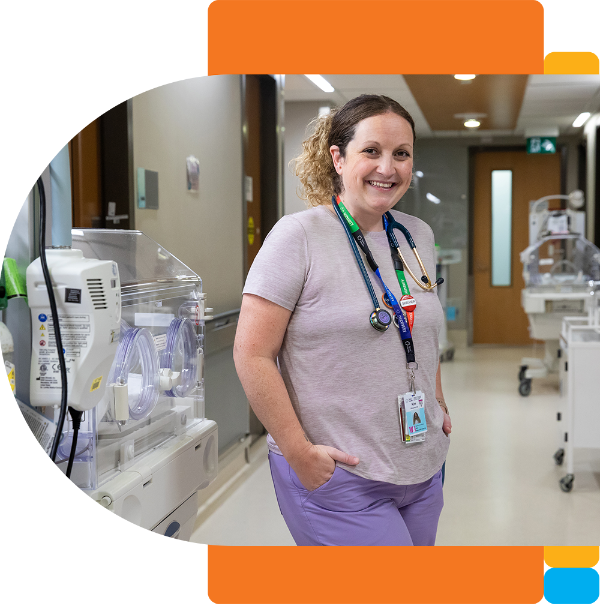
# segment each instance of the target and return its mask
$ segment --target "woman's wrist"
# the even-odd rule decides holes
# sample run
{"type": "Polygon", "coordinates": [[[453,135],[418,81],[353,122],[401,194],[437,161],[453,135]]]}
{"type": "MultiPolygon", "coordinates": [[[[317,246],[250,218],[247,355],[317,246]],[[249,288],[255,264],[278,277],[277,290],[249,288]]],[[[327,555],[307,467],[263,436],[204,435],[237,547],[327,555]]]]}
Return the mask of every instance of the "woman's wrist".
{"type": "Polygon", "coordinates": [[[309,440],[303,430],[301,439],[297,434],[292,442],[285,442],[283,447],[278,443],[279,448],[289,464],[293,466],[297,463],[302,463],[312,453],[313,445],[309,440]]]}
{"type": "Polygon", "coordinates": [[[444,412],[448,415],[449,415],[448,407],[447,406],[443,398],[436,398],[437,401],[440,406],[444,412]]]}

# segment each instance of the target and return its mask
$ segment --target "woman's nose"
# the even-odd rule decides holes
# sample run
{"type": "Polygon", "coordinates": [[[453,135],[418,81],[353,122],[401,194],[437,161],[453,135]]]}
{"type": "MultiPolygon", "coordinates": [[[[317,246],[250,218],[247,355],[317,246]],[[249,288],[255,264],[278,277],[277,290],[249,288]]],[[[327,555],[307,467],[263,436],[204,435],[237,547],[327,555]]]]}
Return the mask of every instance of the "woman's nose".
{"type": "Polygon", "coordinates": [[[394,167],[393,160],[392,156],[382,155],[379,162],[378,168],[378,172],[383,176],[387,177],[391,177],[394,173],[394,167]]]}

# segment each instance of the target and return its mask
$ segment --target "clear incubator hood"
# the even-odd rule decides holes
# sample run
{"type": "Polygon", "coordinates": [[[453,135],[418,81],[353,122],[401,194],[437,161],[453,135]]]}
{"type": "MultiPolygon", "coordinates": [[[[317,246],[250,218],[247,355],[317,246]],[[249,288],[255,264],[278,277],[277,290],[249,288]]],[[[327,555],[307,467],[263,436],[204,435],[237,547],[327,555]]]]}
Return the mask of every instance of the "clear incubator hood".
{"type": "Polygon", "coordinates": [[[542,238],[521,252],[520,257],[523,264],[523,276],[526,288],[533,292],[561,292],[566,293],[587,290],[595,285],[591,282],[600,281],[600,249],[580,234],[553,234],[542,238]]]}
{"type": "MultiPolygon", "coordinates": [[[[100,403],[85,415],[82,423],[71,480],[82,489],[94,490],[138,461],[145,455],[204,420],[204,387],[203,368],[205,309],[205,298],[200,277],[165,249],[140,231],[93,229],[72,229],[73,248],[81,250],[85,257],[117,262],[121,283],[122,316],[119,345],[107,381],[106,391],[100,403]]],[[[72,438],[72,426],[69,421],[59,449],[59,458],[68,459],[72,438]]]]}

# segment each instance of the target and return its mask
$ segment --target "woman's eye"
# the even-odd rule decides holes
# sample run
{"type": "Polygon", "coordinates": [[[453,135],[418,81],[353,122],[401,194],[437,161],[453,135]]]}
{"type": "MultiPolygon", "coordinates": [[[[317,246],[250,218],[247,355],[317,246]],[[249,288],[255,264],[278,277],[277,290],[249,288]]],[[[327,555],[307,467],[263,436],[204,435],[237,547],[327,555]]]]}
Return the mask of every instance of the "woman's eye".
{"type": "Polygon", "coordinates": [[[410,157],[410,153],[408,151],[404,150],[399,150],[397,153],[398,156],[404,158],[408,158],[410,157]]]}
{"type": "Polygon", "coordinates": [[[377,152],[377,150],[373,148],[368,148],[363,151],[363,152],[369,154],[376,154],[377,152]]]}

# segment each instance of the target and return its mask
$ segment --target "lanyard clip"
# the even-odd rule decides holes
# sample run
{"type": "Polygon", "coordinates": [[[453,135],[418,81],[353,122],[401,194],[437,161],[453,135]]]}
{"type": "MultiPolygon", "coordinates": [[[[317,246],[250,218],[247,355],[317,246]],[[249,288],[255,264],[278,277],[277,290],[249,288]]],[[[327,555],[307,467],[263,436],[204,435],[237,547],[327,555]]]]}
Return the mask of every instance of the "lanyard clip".
{"type": "Polygon", "coordinates": [[[418,370],[418,365],[415,361],[411,363],[407,363],[407,367],[409,380],[409,384],[410,392],[416,393],[415,386],[415,376],[414,372],[417,368],[418,370]]]}

